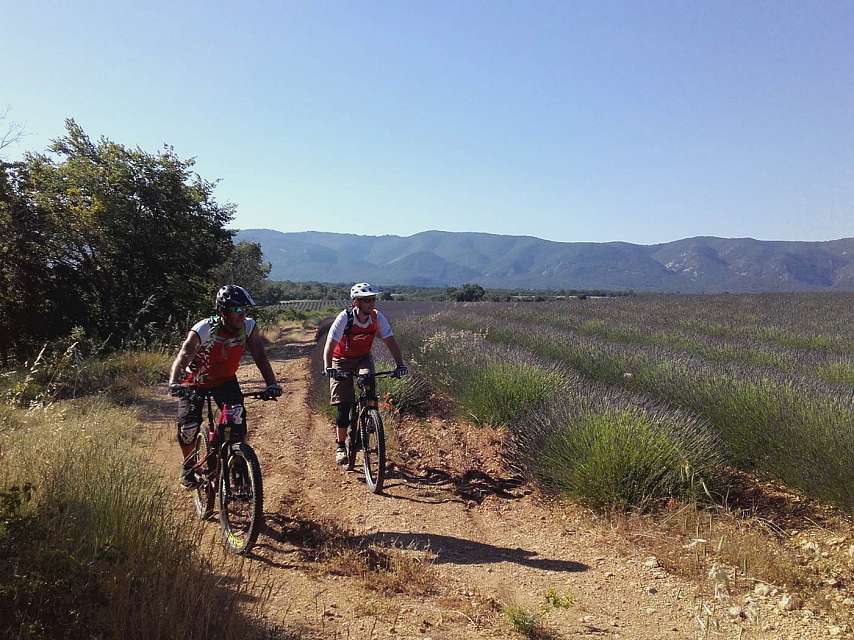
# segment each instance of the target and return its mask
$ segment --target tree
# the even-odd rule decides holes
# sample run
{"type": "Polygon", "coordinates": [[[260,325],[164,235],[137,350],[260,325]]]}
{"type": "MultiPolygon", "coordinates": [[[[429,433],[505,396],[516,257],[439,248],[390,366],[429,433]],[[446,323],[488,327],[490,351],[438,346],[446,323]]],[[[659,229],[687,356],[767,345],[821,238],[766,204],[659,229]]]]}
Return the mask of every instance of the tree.
{"type": "Polygon", "coordinates": [[[193,160],[181,160],[168,145],[156,154],[128,148],[104,138],[94,143],[73,120],[66,120],[66,135],[54,141],[46,154],[26,154],[22,163],[4,163],[0,175],[0,221],[9,232],[0,236],[0,256],[7,258],[0,267],[0,281],[13,292],[0,294],[0,318],[15,318],[16,306],[31,305],[37,322],[32,325],[17,320],[12,334],[17,354],[37,341],[53,339],[80,325],[89,335],[117,345],[136,337],[142,326],[163,326],[169,321],[212,308],[214,285],[210,273],[233,251],[232,232],[224,227],[233,217],[234,205],[219,205],[213,197],[214,184],[192,173],[193,160]]]}
{"type": "Polygon", "coordinates": [[[224,284],[236,284],[245,288],[257,299],[261,299],[266,279],[271,269],[271,264],[263,262],[263,252],[259,243],[243,241],[236,244],[222,265],[214,270],[214,279],[218,282],[224,284]]]}
{"type": "Polygon", "coordinates": [[[50,333],[49,327],[55,311],[53,301],[58,285],[51,269],[50,222],[38,211],[33,209],[22,195],[27,190],[28,174],[22,163],[7,163],[0,161],[0,227],[4,230],[0,237],[0,360],[5,368],[12,355],[21,360],[31,352],[42,337],[50,333]]]}
{"type": "Polygon", "coordinates": [[[462,288],[453,290],[453,296],[456,301],[461,302],[466,302],[479,301],[485,296],[485,290],[480,285],[473,283],[467,283],[462,286],[462,288]]]}
{"type": "MultiPolygon", "coordinates": [[[[12,121],[8,121],[5,126],[0,126],[0,151],[9,146],[19,141],[24,135],[24,128],[22,124],[12,121]]],[[[7,107],[0,111],[0,123],[8,120],[8,116],[10,109],[7,107]]]]}

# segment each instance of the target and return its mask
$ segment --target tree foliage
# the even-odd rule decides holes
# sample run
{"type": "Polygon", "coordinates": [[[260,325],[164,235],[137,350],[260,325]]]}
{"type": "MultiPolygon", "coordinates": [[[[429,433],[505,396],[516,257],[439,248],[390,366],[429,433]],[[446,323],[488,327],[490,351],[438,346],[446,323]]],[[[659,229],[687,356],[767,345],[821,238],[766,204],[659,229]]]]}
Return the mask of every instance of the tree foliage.
{"type": "Polygon", "coordinates": [[[67,119],[65,136],[54,141],[47,153],[28,153],[20,163],[0,163],[0,263],[0,344],[4,360],[9,352],[24,358],[39,343],[68,333],[75,326],[116,345],[135,337],[143,330],[211,307],[214,268],[233,253],[232,234],[224,225],[233,218],[234,205],[217,203],[213,196],[214,184],[192,172],[193,160],[181,160],[168,145],[156,154],[126,147],[102,137],[94,143],[76,122],[67,119]]]}
{"type": "Polygon", "coordinates": [[[268,275],[271,269],[271,264],[263,262],[263,255],[260,243],[250,242],[238,242],[221,266],[214,271],[214,279],[224,284],[235,284],[243,287],[251,293],[256,301],[261,293],[268,275]]]}
{"type": "Polygon", "coordinates": [[[254,299],[261,304],[275,304],[280,301],[299,300],[341,300],[349,298],[350,284],[334,284],[310,282],[272,281],[267,283],[254,299]]]}
{"type": "Polygon", "coordinates": [[[484,288],[477,284],[473,283],[465,283],[461,288],[449,289],[448,293],[451,298],[459,302],[468,302],[479,301],[484,298],[485,292],[484,288]]]}

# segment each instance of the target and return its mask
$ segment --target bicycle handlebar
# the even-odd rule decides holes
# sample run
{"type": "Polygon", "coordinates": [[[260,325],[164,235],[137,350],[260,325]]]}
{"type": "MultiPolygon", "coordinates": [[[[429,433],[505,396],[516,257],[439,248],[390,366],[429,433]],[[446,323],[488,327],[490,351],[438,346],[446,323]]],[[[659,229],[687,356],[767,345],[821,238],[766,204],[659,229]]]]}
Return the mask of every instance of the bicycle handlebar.
{"type": "MultiPolygon", "coordinates": [[[[362,374],[358,374],[357,372],[353,372],[343,371],[335,369],[334,372],[333,377],[338,380],[343,380],[354,377],[372,378],[387,377],[400,377],[396,370],[393,370],[362,374]]],[[[322,375],[326,375],[325,370],[322,375]]]]}
{"type": "Polygon", "coordinates": [[[245,393],[242,394],[244,398],[256,398],[260,399],[264,401],[270,401],[268,400],[276,401],[277,397],[267,395],[267,389],[266,389],[245,393]]]}
{"type": "MultiPolygon", "coordinates": [[[[204,398],[212,394],[212,389],[202,389],[196,386],[190,385],[179,385],[175,386],[170,386],[170,389],[176,397],[190,397],[196,395],[204,398]]],[[[265,389],[242,393],[241,394],[243,398],[254,398],[266,401],[270,400],[277,401],[276,397],[267,396],[267,389],[265,389]]]]}

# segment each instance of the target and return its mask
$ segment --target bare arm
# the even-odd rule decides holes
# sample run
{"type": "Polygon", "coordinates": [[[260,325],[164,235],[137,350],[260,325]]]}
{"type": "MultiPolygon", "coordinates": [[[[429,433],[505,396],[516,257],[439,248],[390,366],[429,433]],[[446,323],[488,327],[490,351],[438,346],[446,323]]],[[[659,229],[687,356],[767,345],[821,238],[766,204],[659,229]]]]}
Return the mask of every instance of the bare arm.
{"type": "Polygon", "coordinates": [[[400,348],[394,336],[390,336],[387,338],[382,339],[389,350],[395,361],[397,366],[401,366],[404,362],[400,348]]]}
{"type": "Polygon", "coordinates": [[[323,357],[324,367],[327,369],[332,367],[332,363],[333,345],[330,337],[327,337],[323,352],[323,357]]]}
{"type": "Polygon", "coordinates": [[[332,367],[333,354],[335,346],[340,338],[345,329],[347,321],[346,313],[342,312],[337,316],[328,330],[325,344],[323,352],[323,356],[324,368],[328,369],[332,367]]]}
{"type": "Polygon", "coordinates": [[[174,360],[170,371],[169,384],[178,384],[183,373],[195,356],[201,343],[199,336],[194,331],[190,331],[174,360]]]}
{"type": "Polygon", "coordinates": [[[278,384],[276,377],[267,355],[262,339],[257,331],[253,331],[248,340],[247,345],[260,372],[266,384],[269,386],[278,384]]]}

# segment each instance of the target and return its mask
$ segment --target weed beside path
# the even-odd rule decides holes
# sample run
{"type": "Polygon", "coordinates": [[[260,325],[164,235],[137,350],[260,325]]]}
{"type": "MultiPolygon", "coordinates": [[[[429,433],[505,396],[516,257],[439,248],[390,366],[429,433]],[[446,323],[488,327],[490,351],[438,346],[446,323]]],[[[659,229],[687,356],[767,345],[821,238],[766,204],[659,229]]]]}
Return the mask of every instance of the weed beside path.
{"type": "Polygon", "coordinates": [[[254,585],[239,568],[224,564],[219,555],[204,553],[200,544],[201,532],[171,496],[157,472],[141,456],[137,448],[141,442],[134,414],[92,397],[29,411],[9,410],[0,442],[0,638],[264,638],[268,631],[259,614],[264,601],[250,594],[254,585]]]}

